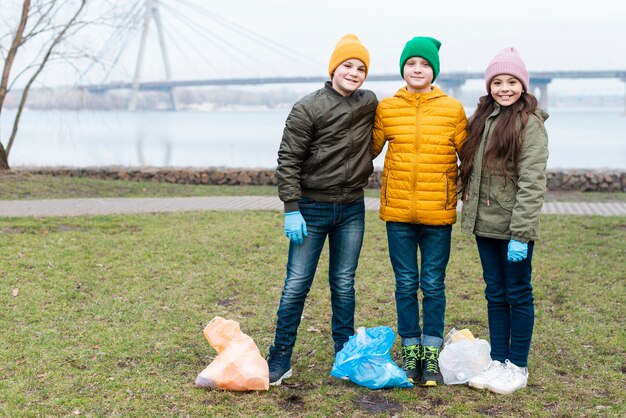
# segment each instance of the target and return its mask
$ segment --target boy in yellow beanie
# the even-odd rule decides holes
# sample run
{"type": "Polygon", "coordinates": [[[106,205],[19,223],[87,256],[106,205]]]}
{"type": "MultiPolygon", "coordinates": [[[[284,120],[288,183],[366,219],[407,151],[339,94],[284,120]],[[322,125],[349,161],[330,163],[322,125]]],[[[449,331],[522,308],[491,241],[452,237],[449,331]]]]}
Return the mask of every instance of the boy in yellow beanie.
{"type": "Polygon", "coordinates": [[[457,155],[466,136],[466,116],[461,103],[431,84],[440,72],[439,54],[440,42],[432,37],[415,37],[407,42],[400,58],[400,73],[406,83],[394,96],[383,100],[378,105],[373,135],[373,157],[379,156],[386,141],[388,145],[384,165],[380,204],[380,218],[386,222],[389,254],[396,281],[395,295],[398,321],[397,328],[402,341],[403,368],[412,382],[429,387],[444,383],[438,365],[439,351],[443,342],[444,319],[446,302],[445,289],[445,272],[449,257],[452,226],[456,221],[457,183],[457,155]],[[423,326],[421,328],[417,290],[422,290],[423,326]],[[422,266],[418,267],[418,248],[422,266]]]}
{"type": "Polygon", "coordinates": [[[371,154],[371,134],[377,102],[374,92],[359,89],[365,80],[369,66],[369,53],[356,36],[351,34],[340,38],[331,56],[328,71],[331,79],[320,89],[304,97],[294,105],[286,121],[282,140],[278,153],[277,180],[279,197],[284,203],[285,212],[284,233],[290,240],[285,282],[278,310],[274,345],[270,347],[268,361],[271,385],[280,385],[282,380],[292,376],[291,357],[306,297],[311,286],[321,252],[328,235],[329,241],[329,278],[332,312],[332,335],[335,355],[354,333],[354,317],[355,303],[354,280],[364,232],[364,204],[363,191],[373,170],[371,154]]]}

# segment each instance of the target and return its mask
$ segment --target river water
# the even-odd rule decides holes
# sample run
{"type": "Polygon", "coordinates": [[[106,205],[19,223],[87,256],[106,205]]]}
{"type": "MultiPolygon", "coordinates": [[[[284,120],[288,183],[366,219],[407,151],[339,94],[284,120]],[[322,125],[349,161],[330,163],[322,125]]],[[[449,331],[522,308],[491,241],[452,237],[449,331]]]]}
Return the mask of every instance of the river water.
{"type": "MultiPolygon", "coordinates": [[[[10,155],[10,166],[64,166],[79,167],[120,165],[125,166],[141,166],[274,168],[285,119],[290,109],[276,109],[259,111],[113,112],[27,111],[23,114],[19,132],[10,155]]],[[[552,109],[546,125],[549,136],[550,158],[548,168],[626,169],[626,118],[623,109],[599,108],[595,109],[552,109]]],[[[2,143],[6,144],[14,113],[2,112],[2,143]]],[[[375,166],[382,167],[383,156],[375,160],[375,166]]]]}

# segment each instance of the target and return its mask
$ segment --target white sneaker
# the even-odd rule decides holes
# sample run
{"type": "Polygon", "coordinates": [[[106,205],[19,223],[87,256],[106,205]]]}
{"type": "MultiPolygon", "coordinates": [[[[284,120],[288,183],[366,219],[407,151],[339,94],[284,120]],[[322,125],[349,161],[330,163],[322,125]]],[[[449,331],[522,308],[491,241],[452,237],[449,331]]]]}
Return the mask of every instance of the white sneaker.
{"type": "Polygon", "coordinates": [[[479,389],[487,389],[489,382],[500,374],[504,372],[504,365],[500,362],[496,360],[491,360],[485,367],[482,373],[469,379],[468,384],[471,387],[479,389]]]}
{"type": "Polygon", "coordinates": [[[507,360],[506,360],[503,368],[504,372],[489,382],[487,389],[492,392],[505,395],[510,394],[518,390],[527,386],[528,372],[527,368],[523,368],[519,367],[507,360]]]}

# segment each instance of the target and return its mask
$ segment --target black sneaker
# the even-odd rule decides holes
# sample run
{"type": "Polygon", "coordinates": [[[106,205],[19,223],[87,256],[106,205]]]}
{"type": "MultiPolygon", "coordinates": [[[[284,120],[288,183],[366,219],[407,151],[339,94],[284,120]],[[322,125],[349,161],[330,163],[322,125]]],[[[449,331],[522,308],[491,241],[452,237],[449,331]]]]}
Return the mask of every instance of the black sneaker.
{"type": "Polygon", "coordinates": [[[421,345],[410,345],[406,346],[402,346],[403,366],[402,367],[406,374],[408,379],[413,383],[419,382],[421,377],[422,371],[422,365],[421,365],[423,350],[421,345]]]}
{"type": "Polygon", "coordinates": [[[291,350],[280,350],[270,345],[268,359],[267,360],[269,369],[269,381],[271,386],[276,386],[281,385],[283,379],[286,379],[292,376],[292,370],[290,362],[291,356],[291,350]]]}
{"type": "Polygon", "coordinates": [[[421,382],[422,386],[436,386],[439,384],[443,384],[443,379],[438,362],[440,349],[430,346],[423,346],[423,352],[422,373],[421,382]]]}

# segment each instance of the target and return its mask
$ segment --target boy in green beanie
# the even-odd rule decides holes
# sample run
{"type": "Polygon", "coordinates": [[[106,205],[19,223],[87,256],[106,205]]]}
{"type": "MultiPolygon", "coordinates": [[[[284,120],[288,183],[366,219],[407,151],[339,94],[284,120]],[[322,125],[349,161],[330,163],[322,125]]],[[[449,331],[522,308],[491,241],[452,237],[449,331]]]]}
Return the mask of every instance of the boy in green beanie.
{"type": "Polygon", "coordinates": [[[395,295],[398,320],[397,328],[402,341],[403,368],[412,382],[429,387],[444,383],[438,365],[439,350],[442,346],[446,300],[445,293],[445,272],[449,257],[452,226],[456,221],[457,181],[457,155],[466,136],[466,117],[462,104],[432,84],[440,71],[439,50],[442,43],[431,37],[415,37],[407,42],[400,58],[400,72],[406,83],[394,96],[381,101],[377,107],[373,135],[372,157],[377,157],[388,142],[383,171],[380,207],[380,218],[386,222],[389,254],[396,281],[395,295]],[[422,290],[423,327],[421,326],[417,290],[422,290]],[[418,248],[420,252],[421,274],[418,265],[418,248]]]}

